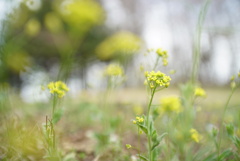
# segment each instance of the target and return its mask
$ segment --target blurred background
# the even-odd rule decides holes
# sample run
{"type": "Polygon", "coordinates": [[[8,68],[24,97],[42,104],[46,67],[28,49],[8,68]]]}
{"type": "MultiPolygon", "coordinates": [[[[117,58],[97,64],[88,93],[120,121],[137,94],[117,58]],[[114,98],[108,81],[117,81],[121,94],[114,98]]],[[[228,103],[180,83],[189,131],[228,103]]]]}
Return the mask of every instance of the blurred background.
{"type": "MultiPolygon", "coordinates": [[[[145,51],[150,48],[156,49],[161,48],[169,52],[169,66],[156,68],[166,73],[173,69],[177,72],[172,76],[173,84],[185,82],[190,78],[192,66],[192,57],[195,46],[196,32],[198,25],[198,17],[205,1],[199,0],[173,0],[169,1],[147,0],[81,0],[77,1],[71,0],[0,0],[0,83],[7,83],[20,90],[21,96],[29,100],[34,95],[36,99],[44,100],[44,96],[36,96],[40,89],[35,88],[53,80],[67,80],[73,95],[85,89],[100,89],[104,88],[102,72],[110,62],[118,62],[124,67],[126,75],[126,82],[123,87],[142,87],[143,80],[141,69],[148,70],[156,57],[152,53],[146,57],[145,51]]],[[[225,86],[229,84],[231,75],[236,74],[240,68],[240,0],[219,0],[217,1],[210,1],[202,27],[200,55],[200,63],[198,73],[199,81],[205,86],[225,86]]]]}
{"type": "MultiPolygon", "coordinates": [[[[147,92],[144,85],[144,71],[152,70],[155,65],[156,60],[160,60],[156,70],[161,71],[172,78],[169,88],[158,93],[154,97],[152,106],[156,109],[163,102],[159,99],[168,96],[179,97],[185,110],[182,116],[178,114],[172,127],[173,153],[181,160],[186,160],[180,156],[194,157],[199,148],[199,160],[204,160],[205,155],[214,151],[212,138],[209,134],[210,129],[215,126],[221,128],[221,123],[233,123],[239,127],[240,117],[239,108],[239,88],[240,67],[240,0],[111,0],[0,0],[0,143],[0,160],[46,160],[46,147],[43,129],[46,118],[50,116],[52,105],[54,109],[55,94],[52,98],[50,93],[47,89],[48,82],[62,81],[66,83],[70,90],[65,97],[57,102],[57,113],[60,119],[55,128],[63,161],[68,161],[72,159],[89,161],[99,157],[102,149],[107,149],[99,160],[131,160],[132,154],[136,158],[136,151],[127,151],[125,144],[134,144],[139,141],[132,120],[136,116],[145,115],[147,108],[147,92]],[[189,130],[191,126],[204,135],[203,143],[198,144],[190,142],[189,130]],[[159,57],[155,51],[160,48],[168,52],[168,65],[164,66],[163,57],[159,57]],[[194,87],[202,87],[207,91],[202,98],[195,98],[194,87]],[[187,120],[189,127],[178,120],[178,116],[187,120]],[[186,154],[182,153],[178,146],[186,147],[186,154]],[[230,77],[239,73],[236,79],[230,77]],[[185,114],[191,119],[186,119],[185,114]],[[235,89],[236,93],[231,97],[235,89]]],[[[167,130],[168,118],[164,116],[155,121],[157,129],[161,133],[167,130]]],[[[223,147],[233,147],[228,138],[223,136],[223,147]]],[[[141,137],[142,141],[139,145],[145,150],[146,137],[141,137]]],[[[240,128],[236,133],[240,136],[240,128]]]]}

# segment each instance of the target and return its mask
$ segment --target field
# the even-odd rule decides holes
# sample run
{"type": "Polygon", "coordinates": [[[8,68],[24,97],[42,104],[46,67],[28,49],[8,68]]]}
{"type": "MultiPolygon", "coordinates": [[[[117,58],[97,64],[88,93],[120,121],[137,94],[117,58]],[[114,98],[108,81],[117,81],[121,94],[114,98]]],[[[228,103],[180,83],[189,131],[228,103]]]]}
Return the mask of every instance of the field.
{"type": "MultiPolygon", "coordinates": [[[[106,107],[102,106],[103,93],[107,91],[99,91],[95,92],[89,91],[83,91],[73,97],[66,96],[61,104],[61,108],[63,108],[64,114],[60,121],[56,124],[57,144],[63,160],[131,160],[137,157],[139,151],[135,149],[128,149],[124,146],[127,144],[138,147],[143,152],[147,150],[146,137],[142,134],[138,136],[136,127],[131,121],[137,115],[141,115],[146,113],[147,96],[146,89],[129,89],[121,88],[113,91],[107,99],[105,103],[106,107]]],[[[9,94],[10,106],[4,110],[5,115],[2,115],[1,129],[1,156],[4,157],[8,156],[8,159],[18,159],[23,157],[29,160],[41,160],[45,154],[44,147],[44,138],[42,130],[46,118],[51,108],[51,103],[36,103],[30,104],[22,102],[18,97],[15,92],[9,94]]],[[[214,142],[211,137],[211,128],[220,126],[225,104],[231,91],[230,88],[206,88],[207,97],[197,99],[194,106],[196,113],[194,117],[192,125],[201,135],[201,139],[197,144],[188,134],[189,139],[182,140],[186,141],[183,146],[186,154],[180,153],[174,142],[177,140],[175,134],[176,130],[174,126],[170,125],[169,137],[173,137],[171,141],[167,135],[160,145],[160,153],[162,160],[164,160],[166,151],[170,153],[171,160],[176,160],[181,156],[180,160],[202,160],[215,151],[214,142]],[[170,148],[169,152],[165,144],[169,144],[170,148]]],[[[224,124],[233,124],[239,127],[239,94],[238,90],[232,97],[229,104],[224,119],[224,124]]],[[[171,87],[161,92],[157,93],[153,101],[153,106],[159,105],[159,100],[167,96],[176,96],[181,93],[178,87],[171,87]]],[[[224,130],[221,149],[223,150],[227,149],[236,150],[230,138],[226,136],[226,131],[224,130]]],[[[155,122],[156,129],[161,133],[166,131],[167,118],[157,118],[155,122]]],[[[235,131],[239,138],[240,133],[236,127],[235,131]]],[[[183,123],[180,128],[186,128],[183,123]]],[[[233,157],[231,154],[226,157],[233,157]]]]}
{"type": "Polygon", "coordinates": [[[7,161],[240,161],[240,100],[239,27],[239,17],[240,3],[236,0],[202,1],[182,0],[160,1],[152,0],[146,1],[110,0],[3,0],[0,3],[0,161],[7,161]]]}

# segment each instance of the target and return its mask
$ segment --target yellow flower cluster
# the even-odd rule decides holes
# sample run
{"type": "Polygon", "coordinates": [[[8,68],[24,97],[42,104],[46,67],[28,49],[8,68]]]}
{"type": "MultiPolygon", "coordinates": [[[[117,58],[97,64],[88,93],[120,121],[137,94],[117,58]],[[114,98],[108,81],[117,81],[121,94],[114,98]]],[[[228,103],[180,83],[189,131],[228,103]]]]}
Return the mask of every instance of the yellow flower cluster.
{"type": "Polygon", "coordinates": [[[135,125],[138,121],[138,123],[143,123],[144,122],[144,118],[142,117],[137,116],[135,121],[134,119],[133,122],[135,125]]]}
{"type": "Polygon", "coordinates": [[[167,61],[168,55],[167,51],[163,50],[160,48],[158,50],[157,48],[156,54],[157,52],[158,56],[162,57],[162,61],[164,66],[167,66],[168,64],[168,59],[167,61]]]}
{"type": "Polygon", "coordinates": [[[69,89],[65,83],[61,81],[56,81],[58,82],[50,82],[47,87],[48,87],[48,90],[49,88],[51,94],[55,94],[60,98],[62,98],[66,93],[67,91],[68,93],[69,89]]]}
{"type": "Polygon", "coordinates": [[[126,56],[133,54],[135,54],[140,48],[142,43],[140,38],[134,34],[129,32],[123,31],[122,31],[113,35],[105,40],[97,47],[96,52],[97,56],[102,60],[108,60],[116,56],[121,56],[123,53],[126,56]]]}
{"type": "Polygon", "coordinates": [[[201,139],[201,135],[199,134],[197,130],[193,129],[190,129],[191,136],[191,140],[192,138],[195,142],[199,143],[200,139],[201,139]]]}
{"type": "Polygon", "coordinates": [[[172,97],[166,97],[161,99],[160,102],[160,106],[158,111],[160,114],[167,113],[169,114],[173,112],[178,113],[182,111],[181,103],[179,98],[175,96],[170,96],[172,97]]]}
{"type": "Polygon", "coordinates": [[[104,13],[102,8],[96,1],[92,0],[71,0],[73,1],[69,1],[64,7],[65,7],[65,10],[61,10],[62,16],[63,16],[63,20],[75,31],[85,32],[91,28],[92,26],[97,25],[102,23],[104,18],[104,13]]]}
{"type": "Polygon", "coordinates": [[[206,97],[206,93],[204,89],[199,87],[195,89],[194,95],[197,96],[202,97],[206,97]]]}
{"type": "Polygon", "coordinates": [[[115,64],[111,64],[108,66],[107,67],[105,70],[105,73],[104,74],[108,76],[122,76],[123,75],[123,71],[122,67],[118,66],[120,65],[115,64]]]}
{"type": "Polygon", "coordinates": [[[155,88],[165,86],[167,88],[170,84],[170,82],[171,78],[163,73],[159,71],[158,72],[152,71],[150,72],[146,71],[145,73],[146,81],[150,88],[155,88]]]}

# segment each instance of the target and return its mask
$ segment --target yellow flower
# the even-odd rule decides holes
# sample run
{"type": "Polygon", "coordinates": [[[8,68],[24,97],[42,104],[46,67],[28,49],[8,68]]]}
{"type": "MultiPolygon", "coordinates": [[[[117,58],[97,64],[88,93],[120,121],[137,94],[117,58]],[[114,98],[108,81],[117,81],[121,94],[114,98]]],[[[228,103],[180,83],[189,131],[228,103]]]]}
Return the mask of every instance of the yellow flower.
{"type": "Polygon", "coordinates": [[[141,117],[136,117],[136,120],[140,123],[144,122],[144,119],[141,117]]]}
{"type": "Polygon", "coordinates": [[[105,69],[105,73],[104,74],[108,76],[122,76],[124,72],[123,71],[122,67],[118,66],[120,65],[115,64],[111,64],[105,69]]]}
{"type": "Polygon", "coordinates": [[[195,91],[194,95],[197,96],[202,97],[206,97],[206,93],[204,89],[199,87],[195,89],[195,91]]]}
{"type": "Polygon", "coordinates": [[[162,57],[162,61],[164,66],[167,66],[168,64],[168,59],[167,61],[168,55],[167,51],[163,50],[160,48],[158,50],[157,48],[156,54],[157,52],[158,56],[162,57]]]}
{"type": "Polygon", "coordinates": [[[198,132],[198,131],[194,129],[190,129],[191,137],[191,139],[198,143],[199,143],[199,142],[201,138],[201,136],[198,132]]]}
{"type": "Polygon", "coordinates": [[[119,56],[120,55],[125,54],[125,56],[131,55],[137,52],[140,48],[142,43],[140,38],[132,33],[124,31],[123,31],[115,34],[103,41],[96,49],[96,53],[99,58],[103,60],[108,60],[113,57],[115,56],[119,56]]]}
{"type": "Polygon", "coordinates": [[[166,97],[161,99],[160,101],[160,105],[159,110],[158,110],[160,114],[167,113],[169,114],[173,112],[178,113],[182,111],[181,103],[179,98],[175,96],[170,96],[172,97],[166,97]]]}
{"type": "Polygon", "coordinates": [[[47,87],[48,87],[48,90],[49,88],[51,94],[55,94],[60,98],[62,98],[65,94],[65,93],[69,91],[69,89],[65,83],[61,81],[56,81],[58,82],[50,82],[47,87]]]}
{"type": "Polygon", "coordinates": [[[146,84],[148,84],[150,88],[154,88],[161,87],[163,86],[167,88],[169,86],[171,78],[163,73],[159,71],[158,72],[152,71],[150,72],[146,71],[145,74],[146,80],[148,83],[146,84]]]}
{"type": "Polygon", "coordinates": [[[63,29],[63,24],[59,16],[56,14],[52,12],[48,13],[47,13],[44,19],[45,27],[46,25],[47,29],[53,33],[58,33],[62,31],[63,29]]]}
{"type": "Polygon", "coordinates": [[[41,26],[40,22],[36,19],[30,19],[27,23],[25,27],[25,33],[30,36],[36,36],[39,32],[41,30],[41,26]]]}
{"type": "Polygon", "coordinates": [[[83,33],[89,30],[92,26],[101,24],[102,23],[104,19],[104,15],[102,7],[95,1],[93,0],[72,0],[67,2],[64,7],[66,9],[61,10],[62,17],[63,19],[69,26],[73,31],[77,31],[81,33],[83,33]]]}
{"type": "Polygon", "coordinates": [[[142,117],[137,116],[135,121],[134,119],[133,122],[135,124],[139,123],[143,123],[144,122],[144,118],[142,117]]]}

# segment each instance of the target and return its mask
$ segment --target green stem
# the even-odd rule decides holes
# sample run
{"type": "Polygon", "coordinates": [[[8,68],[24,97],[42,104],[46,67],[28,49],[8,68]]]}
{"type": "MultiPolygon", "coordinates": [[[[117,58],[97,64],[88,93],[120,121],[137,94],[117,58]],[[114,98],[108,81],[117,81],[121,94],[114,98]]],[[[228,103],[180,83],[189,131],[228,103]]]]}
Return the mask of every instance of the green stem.
{"type": "Polygon", "coordinates": [[[224,107],[224,109],[221,119],[219,130],[219,143],[217,147],[218,147],[218,159],[219,161],[220,151],[222,138],[223,132],[223,128],[222,128],[224,120],[224,119],[226,112],[227,109],[229,105],[229,103],[233,94],[238,87],[239,86],[236,87],[232,89],[230,94],[224,107]]]}
{"type": "MultiPolygon", "coordinates": [[[[140,134],[139,133],[140,131],[138,126],[138,142],[139,148],[141,146],[140,143],[140,134]]],[[[137,149],[139,157],[140,155],[140,150],[138,149],[137,149]]],[[[141,161],[141,157],[140,160],[141,161]]]]}
{"type": "Polygon", "coordinates": [[[156,87],[152,90],[152,91],[150,99],[148,106],[147,117],[147,122],[148,136],[148,143],[149,157],[149,161],[153,160],[152,159],[151,156],[152,158],[151,147],[151,138],[150,127],[150,123],[149,119],[151,107],[153,99],[155,93],[156,87]]]}
{"type": "Polygon", "coordinates": [[[52,113],[52,120],[53,118],[55,111],[57,103],[57,97],[55,93],[53,96],[53,100],[52,113]]]}
{"type": "Polygon", "coordinates": [[[170,159],[170,152],[169,148],[170,150],[169,141],[170,141],[169,134],[169,120],[170,120],[168,115],[168,119],[167,122],[168,120],[167,125],[167,131],[168,135],[167,144],[167,160],[169,161],[170,159]]]}
{"type": "Polygon", "coordinates": [[[193,61],[192,68],[192,73],[191,80],[193,84],[195,84],[197,80],[197,77],[200,59],[200,49],[201,37],[202,29],[205,18],[207,12],[208,6],[211,0],[206,0],[203,7],[202,8],[199,15],[198,20],[196,35],[194,43],[193,61]]]}
{"type": "Polygon", "coordinates": [[[160,57],[161,56],[158,56],[154,66],[153,69],[154,70],[155,70],[158,64],[160,57]]]}

